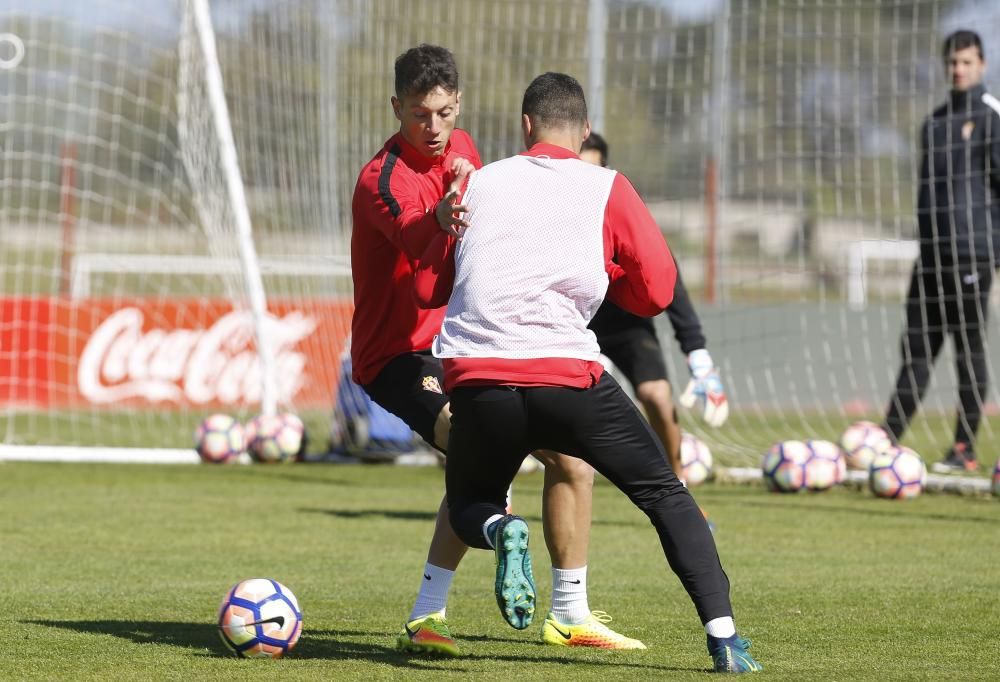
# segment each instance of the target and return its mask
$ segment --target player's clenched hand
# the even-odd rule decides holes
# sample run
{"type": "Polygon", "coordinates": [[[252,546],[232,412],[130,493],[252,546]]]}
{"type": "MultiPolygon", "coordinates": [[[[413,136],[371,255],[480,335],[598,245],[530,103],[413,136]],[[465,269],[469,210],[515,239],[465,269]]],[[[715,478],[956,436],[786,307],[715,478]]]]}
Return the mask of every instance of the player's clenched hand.
{"type": "Polygon", "coordinates": [[[699,349],[688,354],[688,363],[692,377],[683,393],[679,399],[680,404],[689,409],[695,407],[696,403],[701,405],[703,417],[710,426],[717,427],[721,426],[728,418],[728,402],[724,387],[712,359],[707,350],[699,349]]]}
{"type": "Polygon", "coordinates": [[[465,205],[456,203],[460,192],[466,181],[475,168],[469,160],[464,158],[458,158],[453,161],[451,168],[453,179],[444,198],[437,205],[435,211],[436,217],[442,230],[455,237],[460,239],[468,223],[459,215],[467,210],[465,205]]]}

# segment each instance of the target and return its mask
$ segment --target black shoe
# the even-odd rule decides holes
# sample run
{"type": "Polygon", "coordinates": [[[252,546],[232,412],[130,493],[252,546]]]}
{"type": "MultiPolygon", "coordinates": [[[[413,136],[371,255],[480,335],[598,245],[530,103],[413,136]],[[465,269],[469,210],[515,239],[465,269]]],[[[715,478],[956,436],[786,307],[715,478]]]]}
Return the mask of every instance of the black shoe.
{"type": "Polygon", "coordinates": [[[956,443],[948,452],[943,460],[932,465],[932,470],[937,473],[952,474],[974,473],[978,471],[979,465],[975,455],[967,443],[956,443]]]}

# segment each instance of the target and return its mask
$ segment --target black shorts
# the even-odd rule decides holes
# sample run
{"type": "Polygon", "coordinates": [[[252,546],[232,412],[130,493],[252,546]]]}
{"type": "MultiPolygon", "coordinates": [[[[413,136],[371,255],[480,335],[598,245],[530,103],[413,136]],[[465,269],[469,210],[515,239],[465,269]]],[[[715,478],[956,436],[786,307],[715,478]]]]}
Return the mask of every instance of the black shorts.
{"type": "Polygon", "coordinates": [[[430,445],[438,447],[434,440],[434,426],[441,411],[451,400],[443,391],[443,369],[441,361],[426,351],[400,354],[386,364],[373,381],[363,387],[373,401],[389,412],[397,416],[430,445]]]}
{"type": "Polygon", "coordinates": [[[661,346],[651,319],[637,318],[638,322],[625,329],[620,329],[613,334],[599,335],[597,339],[602,353],[610,359],[634,387],[643,382],[659,380],[669,380],[661,346]]]}

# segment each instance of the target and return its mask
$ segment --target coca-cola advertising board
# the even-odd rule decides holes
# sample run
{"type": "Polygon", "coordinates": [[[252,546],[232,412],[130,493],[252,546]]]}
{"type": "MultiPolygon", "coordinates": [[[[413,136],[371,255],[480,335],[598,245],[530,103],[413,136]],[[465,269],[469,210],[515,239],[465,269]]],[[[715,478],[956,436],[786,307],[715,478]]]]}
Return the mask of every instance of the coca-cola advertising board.
{"type": "MultiPolygon", "coordinates": [[[[92,299],[72,300],[42,297],[0,297],[0,403],[40,408],[66,408],[86,406],[147,406],[163,409],[254,404],[261,400],[261,373],[251,316],[247,311],[235,310],[226,299],[92,299]]],[[[300,408],[330,406],[339,376],[339,358],[350,330],[351,302],[346,300],[317,299],[305,301],[268,301],[269,313],[263,328],[273,350],[279,402],[300,408]]]]}

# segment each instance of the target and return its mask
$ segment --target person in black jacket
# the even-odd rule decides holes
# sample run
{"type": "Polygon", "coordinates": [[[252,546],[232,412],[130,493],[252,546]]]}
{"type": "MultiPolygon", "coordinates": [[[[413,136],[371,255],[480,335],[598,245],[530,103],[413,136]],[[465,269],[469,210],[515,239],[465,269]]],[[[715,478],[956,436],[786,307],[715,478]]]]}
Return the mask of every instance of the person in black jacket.
{"type": "Polygon", "coordinates": [[[954,338],[959,389],[958,415],[953,446],[933,469],[939,472],[972,472],[980,468],[973,448],[988,387],[987,353],[985,345],[989,293],[1000,254],[1000,101],[985,91],[982,82],[986,65],[981,39],[973,31],[963,30],[950,34],[943,43],[944,66],[951,85],[950,96],[924,123],[921,134],[922,157],[917,210],[920,244],[919,258],[915,262],[905,306],[905,326],[901,341],[902,364],[883,425],[894,442],[903,435],[927,387],[933,365],[948,334],[954,338]]]}
{"type": "MultiPolygon", "coordinates": [[[[595,334],[602,351],[622,372],[632,385],[651,425],[664,446],[673,469],[683,479],[680,452],[681,434],[661,346],[652,319],[635,316],[606,299],[588,326],[595,334]]],[[[687,358],[692,377],[680,400],[683,406],[692,407],[700,400],[705,421],[715,427],[721,426],[728,417],[728,404],[724,388],[712,359],[706,348],[706,340],[700,323],[678,269],[673,301],[665,311],[674,330],[675,337],[687,358]]],[[[592,132],[582,145],[581,159],[602,166],[608,166],[608,145],[600,134],[592,132]]]]}

